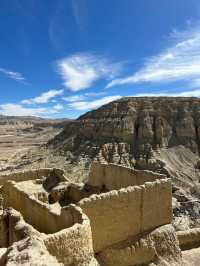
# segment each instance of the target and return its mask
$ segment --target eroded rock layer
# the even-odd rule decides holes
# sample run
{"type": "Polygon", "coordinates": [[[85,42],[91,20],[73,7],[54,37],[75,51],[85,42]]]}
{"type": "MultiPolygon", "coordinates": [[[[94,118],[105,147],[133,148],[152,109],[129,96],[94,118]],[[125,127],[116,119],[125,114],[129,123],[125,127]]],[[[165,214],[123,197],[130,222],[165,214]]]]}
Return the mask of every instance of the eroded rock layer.
{"type": "Polygon", "coordinates": [[[162,149],[180,146],[180,145],[197,155],[193,164],[197,163],[200,151],[200,99],[194,98],[160,97],[150,97],[137,98],[132,97],[122,99],[105,105],[98,109],[87,113],[71,123],[57,136],[49,143],[49,147],[66,156],[67,160],[78,161],[82,157],[91,159],[96,158],[101,162],[106,162],[122,164],[142,169],[158,170],[163,168],[163,161],[159,160],[159,156],[155,156],[155,151],[162,149]]]}
{"type": "Polygon", "coordinates": [[[77,120],[66,127],[64,131],[54,140],[54,144],[62,140],[67,146],[73,150],[84,144],[87,145],[87,140],[95,142],[99,145],[107,143],[112,143],[111,147],[104,146],[103,149],[107,154],[112,148],[112,154],[120,157],[121,154],[132,152],[135,156],[145,153],[148,158],[152,148],[171,147],[177,145],[183,145],[189,148],[197,154],[200,150],[200,99],[194,98],[169,98],[165,97],[141,98],[134,98],[132,97],[113,102],[103,106],[97,110],[89,112],[82,116],[77,120]],[[121,143],[127,143],[127,145],[121,143]]]}

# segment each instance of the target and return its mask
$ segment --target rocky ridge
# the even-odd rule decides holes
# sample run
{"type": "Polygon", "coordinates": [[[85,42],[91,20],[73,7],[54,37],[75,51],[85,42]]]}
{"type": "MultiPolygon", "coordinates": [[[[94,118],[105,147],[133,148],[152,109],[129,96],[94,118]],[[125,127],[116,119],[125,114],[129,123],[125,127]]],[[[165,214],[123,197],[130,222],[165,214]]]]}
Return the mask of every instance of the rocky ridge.
{"type": "Polygon", "coordinates": [[[200,151],[200,99],[196,98],[156,97],[145,97],[139,98],[133,97],[131,98],[126,98],[107,104],[96,110],[87,113],[71,123],[57,136],[53,140],[49,142],[49,146],[58,151],[71,151],[73,156],[80,155],[92,158],[96,157],[98,160],[103,161],[128,165],[140,168],[157,168],[162,167],[162,162],[156,162],[153,158],[155,152],[161,149],[176,147],[181,145],[193,152],[198,158],[200,151]]]}

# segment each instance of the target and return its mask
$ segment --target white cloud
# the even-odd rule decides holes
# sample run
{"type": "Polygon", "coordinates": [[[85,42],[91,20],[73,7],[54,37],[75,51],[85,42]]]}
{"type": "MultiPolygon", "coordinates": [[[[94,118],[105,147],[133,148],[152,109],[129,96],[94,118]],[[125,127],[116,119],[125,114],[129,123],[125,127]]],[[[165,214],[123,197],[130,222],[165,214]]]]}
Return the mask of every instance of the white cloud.
{"type": "Polygon", "coordinates": [[[28,108],[21,106],[23,105],[11,103],[6,103],[8,104],[4,104],[0,105],[0,113],[1,115],[16,116],[45,116],[49,114],[52,114],[56,112],[55,110],[50,110],[46,108],[28,108]]]}
{"type": "Polygon", "coordinates": [[[82,101],[86,99],[87,98],[92,97],[96,97],[101,95],[105,95],[107,93],[105,92],[89,92],[87,93],[74,95],[61,98],[67,102],[73,102],[82,101]]]}
{"type": "Polygon", "coordinates": [[[181,92],[158,92],[152,93],[154,92],[150,93],[140,93],[132,96],[137,97],[141,97],[145,96],[150,97],[156,96],[155,97],[165,96],[178,97],[200,97],[200,89],[196,89],[196,90],[185,91],[181,92]]]}
{"type": "Polygon", "coordinates": [[[57,68],[58,72],[61,76],[64,81],[65,86],[72,91],[77,91],[91,87],[96,81],[102,78],[109,79],[115,77],[122,67],[122,63],[112,63],[108,60],[102,57],[87,53],[82,53],[78,54],[75,54],[60,60],[57,63],[57,68]]]}
{"type": "Polygon", "coordinates": [[[41,94],[40,96],[30,99],[23,100],[22,103],[23,104],[36,104],[47,103],[53,98],[57,96],[62,95],[64,90],[63,89],[57,90],[53,89],[55,90],[50,90],[41,94]]]}
{"type": "Polygon", "coordinates": [[[92,101],[84,101],[72,102],[70,105],[69,103],[69,107],[71,107],[77,110],[83,111],[86,110],[95,109],[103,105],[113,101],[116,100],[120,99],[122,97],[119,95],[113,95],[115,96],[110,96],[104,97],[100,99],[92,101]]]}
{"type": "Polygon", "coordinates": [[[9,78],[17,81],[25,81],[25,79],[21,73],[12,71],[7,69],[1,68],[0,67],[0,72],[2,73],[9,78]]]}
{"type": "Polygon", "coordinates": [[[85,96],[83,95],[75,95],[71,96],[63,97],[63,101],[64,100],[68,102],[72,102],[81,101],[85,99],[85,96]]]}
{"type": "Polygon", "coordinates": [[[140,83],[159,83],[163,82],[184,81],[191,82],[195,79],[199,78],[200,74],[200,27],[194,29],[190,29],[182,32],[174,31],[170,36],[170,40],[174,42],[170,47],[166,49],[161,53],[146,60],[144,66],[138,71],[132,75],[124,78],[115,79],[110,82],[107,86],[107,88],[118,85],[140,83]]]}
{"type": "Polygon", "coordinates": [[[53,109],[59,111],[63,110],[64,108],[64,106],[60,104],[57,104],[53,106],[53,109]]]}
{"type": "Polygon", "coordinates": [[[6,104],[1,104],[0,107],[0,115],[15,116],[35,116],[46,117],[50,115],[59,113],[64,107],[60,104],[54,105],[53,107],[49,107],[43,108],[44,107],[38,108],[34,108],[24,107],[23,105],[14,103],[8,103],[6,104]]]}
{"type": "Polygon", "coordinates": [[[190,82],[190,87],[193,88],[200,88],[200,78],[196,79],[195,79],[190,82]]]}
{"type": "Polygon", "coordinates": [[[99,95],[104,95],[107,93],[105,92],[91,92],[83,94],[88,97],[92,96],[91,97],[101,96],[99,95]]]}

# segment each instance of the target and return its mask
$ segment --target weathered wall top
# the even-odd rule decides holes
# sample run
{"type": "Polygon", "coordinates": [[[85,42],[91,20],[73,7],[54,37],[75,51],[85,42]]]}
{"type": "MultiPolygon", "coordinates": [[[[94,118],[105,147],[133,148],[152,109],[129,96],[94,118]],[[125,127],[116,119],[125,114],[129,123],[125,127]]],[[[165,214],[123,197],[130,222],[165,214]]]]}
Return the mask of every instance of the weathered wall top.
{"type": "Polygon", "coordinates": [[[114,190],[98,195],[93,195],[88,198],[81,200],[78,204],[90,219],[93,237],[94,251],[98,252],[109,246],[126,239],[130,237],[136,236],[148,230],[151,230],[161,225],[167,224],[171,223],[172,217],[172,206],[171,201],[172,197],[171,186],[171,182],[168,179],[164,180],[158,180],[153,182],[149,182],[144,185],[128,187],[118,190],[114,190]]]}
{"type": "Polygon", "coordinates": [[[19,172],[19,171],[4,175],[0,175],[0,185],[4,185],[8,180],[12,180],[17,182],[21,181],[25,181],[30,180],[40,179],[43,177],[59,177],[60,181],[64,179],[66,180],[64,181],[68,181],[66,177],[64,175],[64,171],[60,169],[54,168],[43,168],[39,169],[35,169],[22,171],[19,172]]]}
{"type": "Polygon", "coordinates": [[[97,162],[93,162],[91,166],[88,180],[87,184],[93,187],[103,188],[103,187],[109,190],[124,188],[128,187],[129,186],[135,186],[144,184],[146,182],[152,182],[156,180],[157,179],[163,179],[167,177],[164,175],[149,171],[137,170],[127,167],[119,165],[113,164],[101,164],[97,162]]]}

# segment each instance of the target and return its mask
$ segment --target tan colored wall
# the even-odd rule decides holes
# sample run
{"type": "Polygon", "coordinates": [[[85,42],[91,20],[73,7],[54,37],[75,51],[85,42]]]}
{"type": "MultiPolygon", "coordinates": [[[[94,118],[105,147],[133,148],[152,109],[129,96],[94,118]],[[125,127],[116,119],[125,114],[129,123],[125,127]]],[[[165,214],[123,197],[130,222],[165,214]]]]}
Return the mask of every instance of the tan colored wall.
{"type": "Polygon", "coordinates": [[[179,231],[178,230],[177,235],[181,249],[184,250],[190,249],[192,248],[199,247],[200,245],[200,228],[193,228],[195,229],[191,229],[183,231],[179,231]]]}
{"type": "Polygon", "coordinates": [[[88,180],[87,184],[94,187],[98,187],[102,188],[103,184],[107,189],[111,190],[118,189],[125,187],[144,184],[146,182],[151,182],[156,180],[157,179],[162,179],[166,176],[149,171],[145,171],[137,170],[130,168],[118,165],[112,164],[102,164],[95,162],[93,162],[91,166],[88,180]]]}
{"type": "Polygon", "coordinates": [[[49,205],[38,200],[32,196],[29,196],[21,190],[19,186],[13,181],[8,181],[3,188],[6,205],[12,207],[18,211],[20,211],[24,218],[26,222],[30,224],[34,227],[41,232],[48,233],[54,233],[60,230],[68,227],[73,225],[73,216],[70,209],[67,215],[60,214],[58,210],[57,214],[49,205]]]}
{"type": "MultiPolygon", "coordinates": [[[[54,234],[46,234],[38,232],[35,228],[25,222],[23,218],[19,212],[11,208],[6,211],[8,221],[6,231],[8,234],[7,245],[4,245],[7,247],[12,245],[19,241],[26,239],[31,239],[36,238],[40,241],[44,243],[49,253],[46,258],[50,258],[50,255],[55,256],[57,260],[65,265],[88,265],[90,261],[94,261],[96,263],[93,250],[91,229],[89,220],[85,214],[83,214],[81,209],[74,205],[70,205],[62,210],[61,216],[69,214],[67,208],[71,211],[74,221],[74,225],[68,228],[62,230],[54,234]]],[[[48,266],[49,261],[46,261],[48,266]]],[[[96,264],[90,264],[95,266],[96,264]]]]}
{"type": "Polygon", "coordinates": [[[174,229],[172,225],[168,224],[160,227],[139,237],[138,241],[134,239],[132,240],[126,241],[119,243],[104,250],[97,255],[97,258],[101,265],[106,266],[119,266],[142,265],[148,265],[153,261],[157,266],[156,260],[160,257],[164,259],[166,264],[161,265],[181,265],[181,252],[176,234],[174,229]]]}
{"type": "Polygon", "coordinates": [[[89,217],[91,225],[93,238],[93,243],[95,252],[98,252],[109,246],[126,239],[131,236],[134,236],[147,230],[153,229],[158,226],[171,223],[172,215],[172,211],[171,200],[172,196],[171,187],[171,181],[167,180],[160,180],[140,186],[130,187],[118,191],[114,190],[109,192],[98,195],[92,195],[91,197],[81,200],[79,204],[85,214],[89,217]]]}
{"type": "Polygon", "coordinates": [[[26,223],[20,213],[12,208],[10,208],[6,210],[5,214],[6,214],[7,223],[8,229],[7,227],[8,239],[8,246],[10,246],[15,242],[19,241],[27,237],[34,236],[40,237],[41,234],[35,229],[30,225],[26,223]]]}
{"type": "MultiPolygon", "coordinates": [[[[83,214],[80,208],[76,207],[77,210],[81,216],[79,216],[79,223],[74,224],[72,227],[65,229],[54,234],[49,235],[44,239],[44,243],[51,255],[56,256],[59,262],[65,263],[63,265],[89,265],[89,262],[94,258],[91,229],[89,220],[86,215],[83,214]],[[88,264],[83,264],[87,262],[88,264]]],[[[78,215],[75,216],[78,217],[78,215]]],[[[95,264],[90,264],[93,265],[95,264]]]]}
{"type": "Polygon", "coordinates": [[[57,175],[62,175],[63,173],[63,171],[59,169],[49,168],[44,168],[42,169],[37,169],[29,170],[18,172],[14,172],[10,174],[2,175],[0,175],[0,185],[4,185],[8,180],[12,180],[17,182],[22,181],[30,180],[39,179],[44,176],[47,177],[54,173],[57,175]]]}

